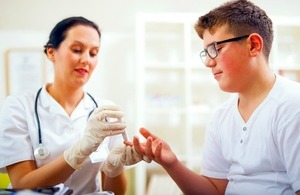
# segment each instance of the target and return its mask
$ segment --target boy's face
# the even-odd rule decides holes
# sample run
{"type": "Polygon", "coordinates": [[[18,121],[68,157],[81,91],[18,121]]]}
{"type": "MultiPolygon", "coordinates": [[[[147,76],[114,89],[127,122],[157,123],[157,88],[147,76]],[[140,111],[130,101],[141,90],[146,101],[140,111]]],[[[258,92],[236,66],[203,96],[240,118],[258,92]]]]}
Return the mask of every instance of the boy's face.
{"type": "MultiPolygon", "coordinates": [[[[218,54],[216,58],[212,59],[209,57],[207,57],[205,64],[208,67],[212,69],[213,76],[217,81],[221,90],[228,92],[239,92],[243,89],[246,84],[247,80],[248,64],[250,59],[248,53],[248,37],[246,37],[239,41],[232,41],[214,45],[218,54]]],[[[237,37],[228,32],[226,24],[216,29],[213,34],[206,29],[203,34],[204,48],[207,49],[207,46],[213,43],[237,37]]]]}

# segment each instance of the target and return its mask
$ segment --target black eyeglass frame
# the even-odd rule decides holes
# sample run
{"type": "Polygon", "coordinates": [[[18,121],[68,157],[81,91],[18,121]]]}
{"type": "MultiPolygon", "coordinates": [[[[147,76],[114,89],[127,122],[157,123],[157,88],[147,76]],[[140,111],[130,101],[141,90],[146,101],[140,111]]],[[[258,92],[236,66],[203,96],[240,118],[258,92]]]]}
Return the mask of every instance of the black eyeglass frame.
{"type": "Polygon", "coordinates": [[[215,59],[218,55],[217,45],[229,42],[239,41],[243,39],[247,38],[251,35],[245,35],[237,37],[236,37],[220,41],[216,42],[214,42],[208,45],[206,49],[204,49],[204,50],[200,52],[200,56],[203,63],[205,63],[205,62],[204,58],[205,59],[207,55],[212,59],[215,59]],[[210,47],[213,46],[215,53],[215,55],[213,56],[209,53],[207,48],[209,48],[210,47]]]}

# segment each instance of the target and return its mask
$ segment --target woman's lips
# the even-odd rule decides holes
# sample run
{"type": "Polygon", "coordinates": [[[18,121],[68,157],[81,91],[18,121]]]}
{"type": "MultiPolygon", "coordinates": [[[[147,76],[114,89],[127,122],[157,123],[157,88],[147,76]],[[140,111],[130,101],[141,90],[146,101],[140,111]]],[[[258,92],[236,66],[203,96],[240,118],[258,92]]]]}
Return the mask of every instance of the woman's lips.
{"type": "Polygon", "coordinates": [[[84,75],[88,73],[89,72],[85,69],[80,69],[82,68],[78,69],[75,69],[75,71],[81,75],[84,75]]]}

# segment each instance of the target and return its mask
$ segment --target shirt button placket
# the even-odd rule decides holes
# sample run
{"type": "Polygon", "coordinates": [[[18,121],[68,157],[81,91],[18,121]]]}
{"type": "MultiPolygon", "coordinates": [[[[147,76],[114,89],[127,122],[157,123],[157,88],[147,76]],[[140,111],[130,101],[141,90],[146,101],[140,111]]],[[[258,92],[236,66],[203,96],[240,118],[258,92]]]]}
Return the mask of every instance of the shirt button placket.
{"type": "MultiPolygon", "coordinates": [[[[245,136],[245,134],[247,130],[247,127],[243,127],[243,131],[245,132],[243,137],[246,137],[245,136]]],[[[240,143],[243,143],[244,142],[244,138],[243,138],[240,140],[240,143]]]]}
{"type": "Polygon", "coordinates": [[[69,134],[73,134],[74,132],[74,127],[72,126],[66,129],[66,130],[69,134]]]}

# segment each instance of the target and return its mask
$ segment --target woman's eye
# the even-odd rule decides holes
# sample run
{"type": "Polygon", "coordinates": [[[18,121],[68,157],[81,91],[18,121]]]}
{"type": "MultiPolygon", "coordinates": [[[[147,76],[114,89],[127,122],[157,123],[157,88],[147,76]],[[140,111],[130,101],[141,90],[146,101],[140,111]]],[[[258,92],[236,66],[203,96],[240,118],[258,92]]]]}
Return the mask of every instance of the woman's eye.
{"type": "Polygon", "coordinates": [[[81,51],[81,49],[80,49],[75,48],[71,50],[75,53],[80,53],[81,51]]]}
{"type": "Polygon", "coordinates": [[[92,51],[91,53],[90,51],[90,56],[94,57],[98,55],[98,51],[92,51]]]}

